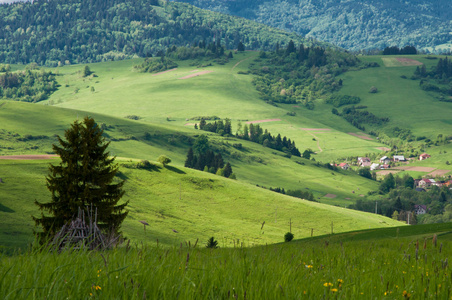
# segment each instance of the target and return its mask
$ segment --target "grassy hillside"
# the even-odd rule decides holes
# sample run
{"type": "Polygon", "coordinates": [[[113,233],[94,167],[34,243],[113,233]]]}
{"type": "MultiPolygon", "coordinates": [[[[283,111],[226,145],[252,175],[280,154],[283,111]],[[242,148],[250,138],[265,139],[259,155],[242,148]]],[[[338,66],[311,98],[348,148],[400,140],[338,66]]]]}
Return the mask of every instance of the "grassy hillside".
{"type": "Polygon", "coordinates": [[[66,251],[59,254],[52,252],[18,254],[11,257],[2,257],[0,264],[1,287],[5,299],[36,297],[60,298],[65,297],[86,298],[90,297],[107,298],[180,298],[188,299],[211,298],[262,298],[283,299],[292,298],[399,299],[435,298],[448,299],[451,292],[448,259],[452,254],[450,224],[395,228],[357,232],[296,241],[289,243],[248,248],[221,249],[206,249],[201,241],[196,245],[189,243],[169,249],[161,247],[125,247],[105,252],[66,251]]]}
{"type": "MultiPolygon", "coordinates": [[[[135,243],[141,242],[154,244],[158,241],[165,245],[176,245],[184,241],[200,239],[202,241],[213,235],[220,241],[220,246],[229,247],[241,242],[246,246],[260,245],[282,241],[284,235],[289,229],[289,222],[292,221],[292,231],[297,238],[310,236],[312,227],[315,236],[330,233],[333,225],[334,232],[390,226],[395,226],[401,223],[377,215],[364,213],[290,197],[237,181],[190,169],[170,166],[163,168],[158,164],[150,170],[136,169],[136,164],[139,160],[119,160],[121,173],[120,178],[126,180],[124,201],[130,201],[128,208],[129,214],[122,226],[125,236],[135,243]],[[150,224],[145,233],[140,220],[144,220],[150,224]]],[[[33,241],[32,231],[34,227],[31,216],[39,214],[33,200],[44,202],[50,201],[50,194],[45,185],[45,176],[48,171],[48,163],[57,164],[58,158],[50,160],[0,160],[2,174],[0,212],[2,220],[0,227],[0,245],[8,247],[24,246],[33,241]]]]}

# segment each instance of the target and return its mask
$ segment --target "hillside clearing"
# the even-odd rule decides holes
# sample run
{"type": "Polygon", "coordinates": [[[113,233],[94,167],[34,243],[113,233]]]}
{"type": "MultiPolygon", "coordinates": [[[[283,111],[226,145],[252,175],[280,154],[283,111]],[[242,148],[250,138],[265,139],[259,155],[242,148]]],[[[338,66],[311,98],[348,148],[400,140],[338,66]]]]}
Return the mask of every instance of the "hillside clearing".
{"type": "Polygon", "coordinates": [[[209,70],[207,70],[196,72],[198,70],[192,71],[197,73],[195,73],[190,75],[189,75],[179,78],[181,80],[189,79],[195,77],[203,75],[214,72],[215,71],[209,70]]]}

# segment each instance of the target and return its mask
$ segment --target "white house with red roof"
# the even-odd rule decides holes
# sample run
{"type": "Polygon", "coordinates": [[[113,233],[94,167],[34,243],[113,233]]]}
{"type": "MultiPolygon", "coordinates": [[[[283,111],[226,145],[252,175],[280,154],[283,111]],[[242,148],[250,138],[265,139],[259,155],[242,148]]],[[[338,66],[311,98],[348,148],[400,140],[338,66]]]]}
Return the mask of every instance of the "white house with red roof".
{"type": "Polygon", "coordinates": [[[419,158],[419,160],[424,160],[431,157],[430,155],[426,153],[422,153],[419,158]]]}

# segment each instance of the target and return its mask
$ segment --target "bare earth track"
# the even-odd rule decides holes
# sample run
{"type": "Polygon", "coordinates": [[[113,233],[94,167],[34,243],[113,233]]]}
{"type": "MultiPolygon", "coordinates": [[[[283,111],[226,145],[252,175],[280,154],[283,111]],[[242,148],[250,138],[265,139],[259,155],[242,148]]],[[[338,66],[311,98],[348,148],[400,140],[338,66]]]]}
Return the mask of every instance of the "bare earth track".
{"type": "Polygon", "coordinates": [[[371,137],[363,133],[355,133],[349,132],[348,134],[362,139],[367,140],[374,140],[371,137]]]}
{"type": "Polygon", "coordinates": [[[31,160],[48,159],[56,158],[59,156],[57,155],[12,155],[10,156],[0,156],[0,159],[9,160],[31,160]]]}
{"type": "Polygon", "coordinates": [[[214,71],[208,70],[204,70],[206,71],[202,71],[189,75],[179,78],[180,79],[182,80],[191,78],[207,74],[212,72],[214,71]]]}
{"type": "Polygon", "coordinates": [[[160,75],[173,71],[177,70],[177,68],[172,69],[168,70],[153,74],[152,76],[156,76],[160,75]]]}
{"type": "Polygon", "coordinates": [[[268,122],[281,121],[281,119],[263,119],[265,120],[260,120],[252,121],[244,122],[247,124],[251,124],[264,123],[268,122]]]}

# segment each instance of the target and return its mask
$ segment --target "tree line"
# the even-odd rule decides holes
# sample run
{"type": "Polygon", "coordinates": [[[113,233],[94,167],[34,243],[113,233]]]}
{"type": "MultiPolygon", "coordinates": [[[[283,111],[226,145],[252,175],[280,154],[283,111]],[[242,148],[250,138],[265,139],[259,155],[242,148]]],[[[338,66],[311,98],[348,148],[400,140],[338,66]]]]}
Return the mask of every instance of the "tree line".
{"type": "Polygon", "coordinates": [[[444,96],[452,96],[452,60],[447,57],[439,59],[437,65],[428,70],[424,64],[420,67],[418,66],[414,72],[413,77],[415,79],[420,79],[420,85],[423,90],[435,92],[441,94],[439,101],[452,102],[449,98],[444,96]]]}
{"type": "Polygon", "coordinates": [[[392,46],[384,48],[383,53],[383,55],[416,55],[417,53],[417,49],[413,46],[406,46],[402,48],[400,48],[396,46],[392,46]]]}
{"type": "MultiPolygon", "coordinates": [[[[266,128],[265,130],[258,124],[251,123],[243,125],[243,131],[240,124],[239,129],[235,136],[237,138],[254,142],[269,148],[284,152],[296,156],[301,157],[301,154],[298,148],[296,147],[295,142],[285,136],[283,137],[279,134],[276,136],[272,135],[266,128]]],[[[204,118],[200,120],[199,127],[200,130],[208,131],[217,133],[221,135],[232,136],[231,121],[228,119],[216,121],[212,123],[207,123],[204,118]]],[[[195,128],[197,129],[199,125],[195,124],[195,128]]]]}
{"type": "Polygon", "coordinates": [[[18,101],[31,102],[35,103],[46,99],[56,90],[58,85],[56,81],[55,76],[51,71],[35,71],[28,70],[24,71],[12,72],[7,71],[0,75],[0,98],[12,99],[18,101]]]}

